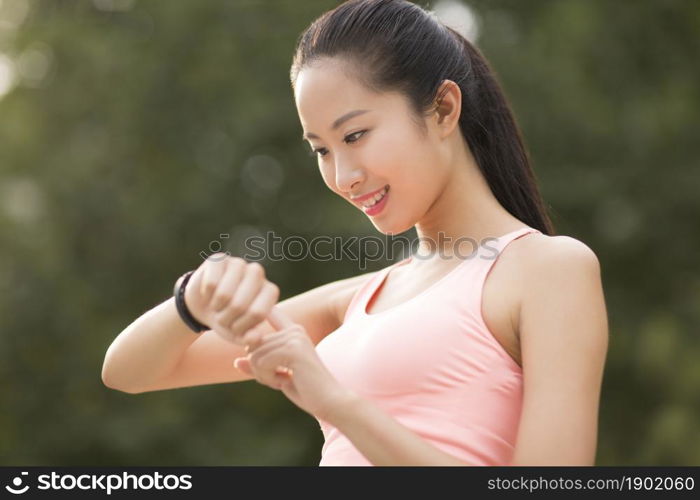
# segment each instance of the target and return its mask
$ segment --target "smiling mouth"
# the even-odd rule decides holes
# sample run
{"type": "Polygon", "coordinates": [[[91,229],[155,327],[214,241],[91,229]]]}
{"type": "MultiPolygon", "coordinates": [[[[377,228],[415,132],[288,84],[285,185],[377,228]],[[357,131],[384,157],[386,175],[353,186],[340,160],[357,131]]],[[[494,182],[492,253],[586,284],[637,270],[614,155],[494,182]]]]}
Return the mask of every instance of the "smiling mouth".
{"type": "Polygon", "coordinates": [[[381,201],[381,200],[386,194],[389,190],[389,186],[387,185],[378,193],[373,197],[360,203],[363,208],[370,208],[381,201]]]}

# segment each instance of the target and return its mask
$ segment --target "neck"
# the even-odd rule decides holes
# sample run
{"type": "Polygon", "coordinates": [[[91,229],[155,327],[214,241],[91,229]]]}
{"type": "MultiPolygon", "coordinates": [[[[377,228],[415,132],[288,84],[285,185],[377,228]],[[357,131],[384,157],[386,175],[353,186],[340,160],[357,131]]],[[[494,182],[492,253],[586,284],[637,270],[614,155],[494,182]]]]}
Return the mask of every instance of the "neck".
{"type": "Polygon", "coordinates": [[[415,226],[419,240],[418,253],[425,260],[432,260],[441,256],[468,255],[477,250],[478,246],[487,243],[484,239],[499,237],[526,225],[504,209],[493,194],[470,153],[467,148],[462,158],[450,168],[453,173],[445,184],[444,188],[424,216],[415,226]],[[429,259],[424,258],[430,255],[429,259]]]}

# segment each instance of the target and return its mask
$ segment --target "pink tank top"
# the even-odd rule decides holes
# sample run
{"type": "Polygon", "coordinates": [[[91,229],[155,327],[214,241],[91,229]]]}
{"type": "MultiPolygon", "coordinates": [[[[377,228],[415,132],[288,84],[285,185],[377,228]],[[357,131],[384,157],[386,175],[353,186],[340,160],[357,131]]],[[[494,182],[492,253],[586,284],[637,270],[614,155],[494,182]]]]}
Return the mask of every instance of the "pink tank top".
{"type": "MultiPolygon", "coordinates": [[[[411,261],[409,257],[377,272],[354,295],[345,314],[344,323],[316,345],[317,354],[338,381],[360,396],[368,399],[409,429],[439,449],[472,465],[508,465],[513,453],[522,405],[522,369],[491,334],[481,314],[482,289],[487,275],[506,244],[538,229],[524,227],[496,238],[485,239],[474,253],[421,293],[402,303],[377,313],[367,314],[367,305],[392,269],[411,261]]],[[[372,465],[343,434],[327,422],[318,419],[325,440],[319,465],[372,465]]]]}

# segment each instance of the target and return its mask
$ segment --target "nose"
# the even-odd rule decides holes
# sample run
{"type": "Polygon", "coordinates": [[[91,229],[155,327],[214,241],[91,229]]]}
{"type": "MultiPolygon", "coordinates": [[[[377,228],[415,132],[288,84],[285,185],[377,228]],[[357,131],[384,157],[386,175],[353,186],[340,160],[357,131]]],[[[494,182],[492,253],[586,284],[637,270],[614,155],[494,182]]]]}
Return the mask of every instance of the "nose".
{"type": "Polygon", "coordinates": [[[336,179],[335,179],[337,188],[341,191],[347,193],[351,192],[356,185],[361,182],[364,177],[364,173],[362,169],[351,164],[338,162],[336,166],[336,179]]]}

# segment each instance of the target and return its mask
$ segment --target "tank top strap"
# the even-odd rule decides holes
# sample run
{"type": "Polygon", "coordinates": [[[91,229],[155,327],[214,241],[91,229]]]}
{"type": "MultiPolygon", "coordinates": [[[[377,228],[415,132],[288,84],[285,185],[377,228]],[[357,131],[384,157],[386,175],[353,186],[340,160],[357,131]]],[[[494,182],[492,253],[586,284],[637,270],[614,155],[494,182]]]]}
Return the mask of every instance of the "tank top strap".
{"type": "Polygon", "coordinates": [[[541,233],[541,231],[531,227],[524,227],[496,238],[491,238],[482,244],[480,251],[479,265],[472,276],[474,286],[476,293],[472,295],[476,301],[475,305],[480,309],[481,305],[481,297],[486,279],[500,256],[508,245],[513,241],[526,235],[532,233],[541,233]]]}
{"type": "Polygon", "coordinates": [[[358,312],[357,307],[364,307],[368,299],[372,297],[377,288],[384,280],[387,274],[394,268],[408,260],[411,257],[408,257],[377,271],[364,282],[353,295],[344,315],[343,323],[344,323],[358,312]]]}
{"type": "Polygon", "coordinates": [[[486,260],[494,262],[500,254],[509,243],[527,234],[535,232],[540,233],[540,231],[534,228],[528,227],[523,227],[516,230],[496,238],[488,238],[485,240],[490,241],[491,258],[486,260]],[[493,254],[493,249],[497,249],[497,253],[493,254]]]}
{"type": "MultiPolygon", "coordinates": [[[[449,278],[463,281],[463,272],[469,273],[469,282],[476,287],[476,293],[472,293],[472,297],[477,300],[480,308],[480,293],[486,277],[504,248],[512,241],[520,237],[533,232],[542,233],[533,227],[524,227],[496,238],[488,238],[481,243],[476,253],[467,260],[472,262],[461,265],[438,282],[448,282],[449,278]]],[[[363,307],[374,294],[377,288],[384,280],[391,270],[411,259],[411,255],[378,271],[362,284],[354,294],[348,306],[344,315],[343,323],[359,313],[358,307],[363,307]]]]}

